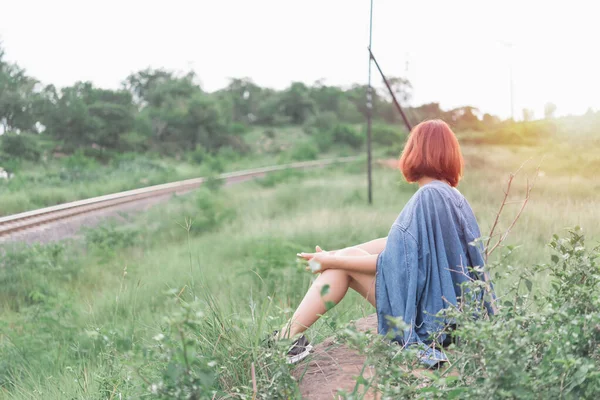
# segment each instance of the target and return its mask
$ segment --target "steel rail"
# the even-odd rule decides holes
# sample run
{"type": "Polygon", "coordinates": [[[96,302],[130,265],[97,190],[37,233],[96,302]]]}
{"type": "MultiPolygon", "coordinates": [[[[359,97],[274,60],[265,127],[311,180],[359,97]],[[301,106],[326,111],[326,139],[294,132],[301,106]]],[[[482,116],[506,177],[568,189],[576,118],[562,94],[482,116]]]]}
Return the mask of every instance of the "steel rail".
{"type": "MultiPolygon", "coordinates": [[[[3,217],[0,217],[0,237],[10,235],[16,232],[21,231],[60,220],[131,202],[177,193],[182,193],[199,188],[208,178],[202,177],[151,186],[67,203],[3,217]]],[[[287,164],[223,173],[214,178],[234,183],[241,178],[251,178],[265,175],[266,173],[290,169],[315,168],[340,163],[350,162],[360,160],[359,156],[341,158],[317,160],[287,164]]]]}

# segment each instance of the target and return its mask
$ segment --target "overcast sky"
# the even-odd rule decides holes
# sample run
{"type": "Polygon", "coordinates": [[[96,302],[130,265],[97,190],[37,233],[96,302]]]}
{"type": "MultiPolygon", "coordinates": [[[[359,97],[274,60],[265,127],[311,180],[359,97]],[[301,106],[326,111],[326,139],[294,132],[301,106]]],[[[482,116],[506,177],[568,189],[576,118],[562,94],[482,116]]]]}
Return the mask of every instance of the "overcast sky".
{"type": "MultiPolygon", "coordinates": [[[[80,80],[89,80],[102,87],[116,88],[129,73],[149,67],[196,71],[205,90],[211,91],[223,87],[229,77],[250,77],[258,84],[280,89],[295,80],[309,83],[324,78],[326,83],[340,85],[367,82],[369,0],[172,0],[168,1],[114,0],[0,0],[0,36],[9,60],[17,62],[42,82],[65,86],[80,80]]],[[[496,1],[444,0],[374,0],[373,50],[386,74],[390,76],[408,76],[414,86],[413,105],[436,100],[445,108],[468,105],[505,117],[510,115],[509,71],[511,51],[504,43],[512,43],[515,116],[520,117],[524,107],[532,108],[538,118],[542,116],[544,103],[551,101],[557,105],[559,114],[584,113],[589,107],[600,110],[600,27],[596,2],[577,0],[500,0],[496,1]]],[[[374,83],[380,86],[382,81],[374,70],[374,83]]]]}

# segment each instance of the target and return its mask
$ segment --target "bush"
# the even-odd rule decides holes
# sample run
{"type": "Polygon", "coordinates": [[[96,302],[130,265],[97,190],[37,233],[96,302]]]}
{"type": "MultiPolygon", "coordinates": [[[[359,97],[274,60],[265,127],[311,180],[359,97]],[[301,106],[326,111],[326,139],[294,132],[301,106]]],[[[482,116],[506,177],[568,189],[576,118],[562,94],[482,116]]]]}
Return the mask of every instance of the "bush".
{"type": "Polygon", "coordinates": [[[112,255],[118,250],[130,247],[137,243],[140,232],[130,227],[125,226],[123,227],[117,226],[113,221],[85,231],[85,240],[89,249],[95,252],[103,258],[106,259],[112,255]]]}
{"type": "MultiPolygon", "coordinates": [[[[498,311],[488,319],[482,303],[478,301],[464,301],[460,308],[449,308],[438,317],[457,323],[457,329],[448,333],[458,341],[450,346],[448,353],[454,375],[444,371],[413,374],[412,370],[420,367],[414,350],[398,352],[396,348],[366,335],[350,331],[344,332],[345,338],[367,355],[367,365],[375,364],[377,388],[384,398],[441,398],[468,399],[483,398],[522,399],[595,398],[600,390],[600,298],[600,248],[587,249],[580,228],[574,228],[565,239],[555,236],[549,246],[557,253],[551,256],[551,263],[524,270],[513,286],[497,298],[496,304],[498,311]],[[545,276],[550,276],[550,286],[545,290],[534,290],[533,281],[543,281],[545,276]]],[[[482,294],[489,299],[485,285],[480,280],[465,283],[464,291],[472,300],[482,294]]],[[[496,274],[497,278],[515,274],[514,268],[504,264],[505,274],[496,274]]],[[[513,248],[507,246],[509,255],[513,248]]]]}
{"type": "Polygon", "coordinates": [[[87,157],[83,150],[79,149],[74,153],[70,156],[66,157],[63,161],[63,165],[68,169],[73,170],[83,170],[92,168],[97,167],[97,161],[93,158],[87,157]]]}
{"type": "Polygon", "coordinates": [[[240,153],[236,151],[233,147],[227,146],[225,146],[220,148],[217,154],[217,156],[221,159],[229,161],[235,161],[239,159],[240,157],[240,153]]]}
{"type": "Polygon", "coordinates": [[[314,160],[318,158],[319,150],[316,145],[312,142],[304,142],[296,146],[292,149],[291,158],[296,161],[314,160]]]}
{"type": "Polygon", "coordinates": [[[11,158],[18,158],[31,161],[37,161],[41,158],[42,152],[41,147],[35,135],[27,133],[22,133],[18,134],[13,132],[7,132],[1,136],[1,148],[4,153],[11,158]]]}
{"type": "Polygon", "coordinates": [[[245,124],[239,123],[236,122],[229,125],[228,130],[229,134],[239,136],[244,134],[248,132],[250,130],[249,129],[245,124]]]}
{"type": "Polygon", "coordinates": [[[305,133],[311,135],[315,135],[319,134],[323,132],[331,131],[336,125],[338,123],[338,119],[335,113],[331,112],[325,112],[309,117],[303,127],[305,133]]]}
{"type": "Polygon", "coordinates": [[[188,231],[192,234],[200,234],[212,231],[218,228],[224,223],[231,220],[235,217],[235,210],[227,205],[222,197],[208,188],[202,188],[194,194],[193,203],[193,209],[190,210],[190,217],[186,221],[188,231]]]}
{"type": "MultiPolygon", "coordinates": [[[[202,336],[196,333],[202,331],[204,323],[204,316],[197,303],[188,303],[182,302],[179,310],[166,317],[162,332],[154,336],[153,343],[145,346],[143,350],[145,361],[144,369],[153,369],[159,373],[144,379],[147,383],[147,389],[151,397],[157,399],[214,399],[218,388],[216,362],[210,357],[198,353],[198,349],[203,347],[202,336]]],[[[144,372],[140,369],[139,373],[144,377],[144,372]]]]}
{"type": "Polygon", "coordinates": [[[230,148],[238,154],[243,155],[241,154],[246,154],[250,151],[250,147],[241,136],[236,136],[230,135],[226,137],[226,142],[224,145],[225,148],[230,148]]]}
{"type": "Polygon", "coordinates": [[[259,185],[263,187],[268,188],[274,187],[280,183],[287,183],[299,177],[303,176],[303,172],[296,169],[287,169],[283,170],[267,173],[264,177],[255,179],[255,182],[259,185]]]}
{"type": "Polygon", "coordinates": [[[323,130],[313,134],[313,139],[316,144],[321,151],[325,152],[330,150],[334,143],[334,138],[331,130],[323,130]]]}
{"type": "Polygon", "coordinates": [[[188,160],[196,164],[202,164],[206,158],[207,154],[207,153],[203,146],[197,144],[195,150],[189,153],[188,156],[188,160]]]}
{"type": "Polygon", "coordinates": [[[392,146],[397,147],[399,143],[403,144],[406,138],[405,132],[397,128],[391,127],[387,125],[377,124],[372,127],[372,142],[384,146],[392,146]]]}
{"type": "Polygon", "coordinates": [[[119,151],[127,151],[142,152],[148,149],[149,145],[149,137],[142,134],[136,131],[131,131],[120,136],[119,141],[119,151]]]}
{"type": "Polygon", "coordinates": [[[365,141],[365,137],[355,129],[348,125],[343,124],[339,124],[334,127],[332,133],[333,139],[336,144],[345,144],[349,146],[354,149],[358,149],[362,147],[362,146],[365,141]]]}
{"type": "Polygon", "coordinates": [[[0,305],[18,311],[28,306],[55,301],[60,295],[59,284],[74,280],[80,272],[79,266],[67,258],[64,244],[50,244],[45,246],[41,245],[3,249],[4,254],[0,263],[0,283],[2,290],[0,297],[0,305]]]}

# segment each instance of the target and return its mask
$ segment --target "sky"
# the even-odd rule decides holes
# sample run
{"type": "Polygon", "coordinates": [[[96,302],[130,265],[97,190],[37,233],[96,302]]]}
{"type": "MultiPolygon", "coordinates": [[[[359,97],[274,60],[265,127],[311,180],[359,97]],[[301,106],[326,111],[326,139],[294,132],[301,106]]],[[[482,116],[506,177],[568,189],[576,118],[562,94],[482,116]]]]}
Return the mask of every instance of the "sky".
{"type": "MultiPolygon", "coordinates": [[[[204,89],[210,91],[224,87],[231,77],[249,77],[261,86],[283,89],[295,80],[310,84],[322,78],[326,84],[346,86],[367,83],[370,0],[172,0],[168,1],[136,0],[0,0],[0,37],[8,59],[17,63],[40,81],[62,87],[86,79],[101,87],[118,88],[126,75],[148,67],[196,72],[204,89]]],[[[600,59],[598,51],[600,32],[595,2],[580,0],[476,0],[374,0],[372,49],[386,75],[408,77],[414,88],[411,105],[438,101],[444,109],[470,105],[504,118],[511,115],[511,73],[512,69],[514,117],[521,118],[523,108],[533,109],[535,117],[542,117],[545,102],[556,103],[558,115],[585,113],[589,108],[600,111],[600,59]]],[[[373,85],[381,88],[381,78],[373,68],[373,85]]]]}

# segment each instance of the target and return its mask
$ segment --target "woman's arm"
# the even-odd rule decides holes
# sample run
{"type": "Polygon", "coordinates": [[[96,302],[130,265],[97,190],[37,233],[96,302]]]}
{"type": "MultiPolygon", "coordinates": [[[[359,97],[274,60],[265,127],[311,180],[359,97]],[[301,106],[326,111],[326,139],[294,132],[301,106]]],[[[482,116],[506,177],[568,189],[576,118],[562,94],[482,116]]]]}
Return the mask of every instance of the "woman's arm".
{"type": "Polygon", "coordinates": [[[351,247],[359,248],[367,252],[372,255],[381,253],[384,249],[387,243],[387,237],[376,239],[351,247]]]}
{"type": "Polygon", "coordinates": [[[373,275],[376,273],[376,266],[377,262],[378,254],[369,254],[371,255],[359,256],[332,256],[331,267],[326,267],[325,269],[331,268],[335,268],[344,270],[350,272],[358,272],[373,275]]]}
{"type": "Polygon", "coordinates": [[[325,253],[316,253],[314,257],[307,258],[319,264],[320,264],[320,269],[314,271],[315,273],[330,269],[339,269],[351,272],[358,272],[373,275],[376,273],[376,267],[378,254],[373,254],[362,256],[342,256],[332,255],[325,253]]]}
{"type": "MultiPolygon", "coordinates": [[[[358,248],[363,250],[372,255],[381,253],[384,249],[387,243],[387,237],[383,237],[385,238],[380,238],[369,241],[358,245],[346,247],[349,248],[358,248]]],[[[339,252],[346,249],[346,248],[336,250],[326,251],[329,255],[335,255],[339,252]]],[[[321,247],[317,246],[317,252],[321,252],[320,248],[321,247]]],[[[302,254],[313,255],[317,253],[304,253],[302,254]]]]}

